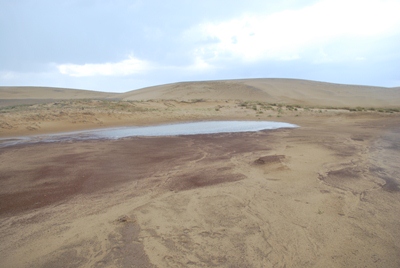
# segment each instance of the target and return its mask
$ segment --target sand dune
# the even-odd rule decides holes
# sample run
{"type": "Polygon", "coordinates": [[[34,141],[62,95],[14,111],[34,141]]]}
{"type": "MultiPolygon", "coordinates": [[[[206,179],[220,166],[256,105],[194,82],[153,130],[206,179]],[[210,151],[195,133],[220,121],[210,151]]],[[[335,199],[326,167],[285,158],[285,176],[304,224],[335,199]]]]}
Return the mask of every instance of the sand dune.
{"type": "Polygon", "coordinates": [[[118,94],[99,92],[87,90],[83,90],[64,88],[40,87],[0,87],[0,107],[3,107],[19,105],[29,105],[46,103],[50,103],[59,100],[84,99],[102,99],[113,98],[118,94]]]}
{"type": "Polygon", "coordinates": [[[341,85],[300,80],[276,79],[251,79],[247,80],[177,83],[118,94],[51,88],[0,88],[0,136],[9,140],[16,136],[124,125],[145,125],[172,122],[208,120],[255,120],[278,121],[296,124],[299,128],[257,132],[165,137],[139,137],[116,140],[92,140],[72,142],[42,143],[4,147],[0,144],[0,267],[336,267],[400,267],[400,175],[398,167],[400,160],[400,132],[399,89],[341,85]]]}
{"type": "Polygon", "coordinates": [[[73,89],[65,88],[37,87],[0,87],[0,99],[4,100],[21,99],[51,99],[55,100],[64,99],[74,99],[97,98],[108,98],[116,95],[112,93],[108,93],[86,90],[73,89]]]}
{"type": "Polygon", "coordinates": [[[195,99],[218,100],[236,100],[259,101],[274,103],[293,104],[313,106],[366,107],[400,107],[400,88],[390,88],[354,85],[337,84],[305,80],[291,79],[243,79],[241,80],[229,80],[198,82],[185,82],[162,85],[130,91],[125,93],[108,93],[85,90],[58,88],[34,87],[0,87],[0,101],[23,100],[35,100],[86,99],[109,99],[132,100],[181,100],[186,101],[195,99]]]}
{"type": "Polygon", "coordinates": [[[159,86],[128,92],[120,95],[123,100],[162,99],[187,100],[199,98],[218,100],[234,99],[244,100],[261,101],[275,103],[293,104],[315,106],[342,106],[355,107],[359,106],[366,107],[399,107],[400,99],[400,91],[392,88],[336,84],[303,80],[289,79],[250,79],[246,80],[234,80],[202,82],[192,82],[178,83],[159,86]]]}

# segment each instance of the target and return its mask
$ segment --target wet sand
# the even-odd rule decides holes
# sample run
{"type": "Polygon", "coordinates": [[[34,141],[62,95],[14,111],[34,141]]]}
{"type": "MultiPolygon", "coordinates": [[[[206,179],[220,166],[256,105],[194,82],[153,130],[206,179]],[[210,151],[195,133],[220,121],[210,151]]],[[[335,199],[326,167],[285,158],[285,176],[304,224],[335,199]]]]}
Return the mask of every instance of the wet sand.
{"type": "MultiPolygon", "coordinates": [[[[309,112],[298,116],[287,114],[278,120],[298,124],[301,128],[245,133],[143,138],[29,145],[0,148],[0,267],[345,267],[400,267],[400,196],[398,163],[400,163],[399,116],[374,113],[313,114],[309,112]]],[[[255,118],[256,114],[232,113],[232,106],[225,117],[255,118]]],[[[164,114],[163,121],[186,119],[190,117],[169,117],[164,114]]]]}

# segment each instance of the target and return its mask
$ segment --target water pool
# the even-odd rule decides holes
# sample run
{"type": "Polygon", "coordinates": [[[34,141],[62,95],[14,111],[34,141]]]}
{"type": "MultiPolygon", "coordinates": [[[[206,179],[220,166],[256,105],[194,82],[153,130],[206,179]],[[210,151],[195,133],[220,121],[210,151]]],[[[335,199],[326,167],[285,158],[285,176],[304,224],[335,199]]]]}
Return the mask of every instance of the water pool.
{"type": "Polygon", "coordinates": [[[0,139],[0,147],[11,146],[11,145],[44,142],[79,141],[80,140],[109,139],[116,139],[139,136],[147,137],[156,136],[169,136],[186,135],[209,134],[223,133],[246,132],[251,132],[283,128],[295,128],[299,126],[293,124],[282,122],[260,121],[204,121],[200,122],[196,122],[172,124],[167,124],[151,126],[138,126],[111,128],[54,134],[39,135],[33,136],[9,138],[5,139],[0,139]]]}

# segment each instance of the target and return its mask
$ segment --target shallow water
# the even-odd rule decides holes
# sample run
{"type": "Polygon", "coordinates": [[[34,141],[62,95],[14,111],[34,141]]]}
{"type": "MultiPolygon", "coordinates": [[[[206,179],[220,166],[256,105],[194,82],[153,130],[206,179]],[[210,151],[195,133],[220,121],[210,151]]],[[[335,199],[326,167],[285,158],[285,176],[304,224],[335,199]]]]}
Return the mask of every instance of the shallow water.
{"type": "Polygon", "coordinates": [[[169,136],[186,135],[209,134],[223,133],[246,132],[253,132],[262,130],[266,130],[282,128],[292,128],[299,127],[296,125],[282,122],[260,121],[207,121],[203,122],[197,122],[173,124],[168,124],[152,126],[135,126],[129,127],[109,128],[96,130],[62,133],[56,134],[19,137],[4,139],[0,139],[0,147],[10,146],[20,144],[28,144],[42,142],[52,142],[73,141],[84,140],[107,139],[117,139],[138,136],[145,136],[149,137],[154,136],[169,136]]]}

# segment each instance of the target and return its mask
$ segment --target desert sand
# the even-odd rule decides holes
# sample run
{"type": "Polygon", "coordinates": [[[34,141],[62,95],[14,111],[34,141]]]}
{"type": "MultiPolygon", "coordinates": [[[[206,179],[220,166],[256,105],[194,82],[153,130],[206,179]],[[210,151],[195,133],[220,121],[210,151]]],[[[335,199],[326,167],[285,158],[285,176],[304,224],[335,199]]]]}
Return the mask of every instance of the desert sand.
{"type": "Polygon", "coordinates": [[[300,80],[276,79],[242,80],[176,83],[119,94],[51,88],[0,88],[0,138],[5,139],[22,136],[116,126],[139,125],[206,120],[261,120],[287,122],[299,125],[297,129],[284,129],[255,132],[165,137],[135,137],[116,140],[98,140],[21,145],[0,147],[0,267],[400,267],[400,170],[400,89],[342,85],[300,80]]]}

